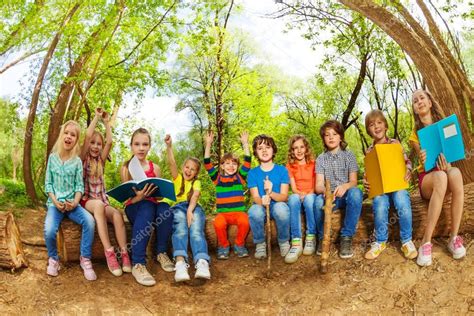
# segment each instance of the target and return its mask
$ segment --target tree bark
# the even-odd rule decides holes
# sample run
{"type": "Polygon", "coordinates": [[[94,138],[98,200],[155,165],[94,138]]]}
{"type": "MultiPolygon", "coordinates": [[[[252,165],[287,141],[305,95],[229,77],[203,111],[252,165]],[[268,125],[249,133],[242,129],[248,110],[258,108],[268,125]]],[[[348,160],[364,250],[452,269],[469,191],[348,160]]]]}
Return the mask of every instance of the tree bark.
{"type": "Polygon", "coordinates": [[[29,110],[25,131],[25,139],[23,151],[23,174],[27,194],[35,205],[38,201],[32,175],[32,161],[31,156],[35,117],[42,85],[48,66],[65,27],[77,10],[80,5],[76,4],[70,11],[63,21],[59,30],[56,34],[48,49],[47,53],[44,59],[35,84],[29,110]]]}
{"type": "Polygon", "coordinates": [[[23,267],[27,267],[28,263],[24,254],[21,240],[20,236],[20,232],[14,218],[13,214],[11,212],[1,213],[0,211],[0,267],[14,270],[23,267]]]}

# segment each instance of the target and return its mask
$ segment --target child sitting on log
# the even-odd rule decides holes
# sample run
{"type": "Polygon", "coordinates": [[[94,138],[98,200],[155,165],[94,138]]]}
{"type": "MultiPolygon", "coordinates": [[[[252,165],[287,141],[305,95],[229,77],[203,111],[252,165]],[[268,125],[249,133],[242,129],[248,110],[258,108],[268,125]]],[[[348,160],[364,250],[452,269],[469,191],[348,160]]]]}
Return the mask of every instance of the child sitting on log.
{"type": "Polygon", "coordinates": [[[81,206],[91,213],[92,213],[95,219],[98,233],[103,246],[108,268],[111,273],[116,276],[122,276],[122,271],[130,273],[132,269],[130,260],[126,246],[126,233],[123,215],[116,209],[111,206],[106,195],[104,175],[105,162],[108,156],[112,146],[112,133],[109,121],[109,115],[100,108],[95,109],[95,115],[86,132],[81,153],[81,158],[83,162],[84,192],[81,201],[81,206]],[[120,254],[122,262],[122,268],[118,262],[108,234],[107,222],[113,223],[115,229],[117,242],[120,248],[120,254]],[[106,129],[106,136],[105,141],[102,134],[95,129],[100,118],[103,121],[106,129]]]}
{"type": "MultiPolygon", "coordinates": [[[[377,258],[382,251],[386,248],[386,243],[388,239],[388,216],[391,201],[398,213],[400,230],[400,240],[402,244],[401,250],[406,258],[413,259],[417,257],[417,251],[412,241],[412,213],[410,197],[406,189],[380,195],[373,197],[373,203],[375,234],[375,242],[372,243],[369,251],[365,254],[365,258],[370,260],[377,258]]],[[[401,144],[398,140],[387,137],[388,123],[381,110],[376,109],[371,111],[366,115],[365,122],[366,130],[368,134],[374,141],[372,145],[368,147],[366,154],[372,151],[376,144],[401,144]]],[[[404,178],[407,183],[410,179],[412,166],[410,161],[403,151],[406,167],[406,171],[404,178]]],[[[371,187],[364,174],[364,187],[368,192],[371,187]]]]}
{"type": "Polygon", "coordinates": [[[48,252],[48,258],[47,274],[51,276],[57,276],[60,269],[59,260],[57,249],[56,237],[60,224],[65,217],[82,226],[82,233],[80,251],[80,265],[84,272],[85,279],[92,281],[97,279],[96,275],[92,267],[91,259],[95,225],[94,219],[91,214],[79,205],[84,190],[82,162],[78,155],[80,148],[79,144],[80,132],[80,127],[78,123],[70,120],[65,123],[61,127],[58,138],[52,149],[51,153],[48,160],[45,178],[45,191],[48,195],[47,206],[47,212],[45,220],[44,232],[44,236],[48,252]]]}
{"type": "Polygon", "coordinates": [[[436,167],[430,170],[424,170],[424,165],[426,158],[426,150],[421,150],[419,141],[416,132],[424,127],[428,126],[444,118],[442,110],[438,103],[428,91],[420,89],[415,91],[412,96],[412,104],[415,122],[415,129],[409,138],[410,144],[414,149],[418,156],[420,162],[418,180],[419,189],[422,198],[429,200],[427,223],[417,259],[417,264],[421,266],[428,266],[432,264],[432,246],[431,239],[442,209],[443,202],[447,193],[451,191],[451,223],[450,236],[447,248],[452,255],[454,259],[462,259],[466,254],[466,250],[463,244],[463,239],[458,234],[463,212],[464,198],[464,191],[462,175],[459,169],[448,163],[442,153],[439,156],[436,163],[436,167]]]}
{"type": "Polygon", "coordinates": [[[324,202],[325,180],[329,178],[334,198],[334,210],[342,208],[345,208],[344,222],[341,231],[339,256],[342,258],[350,258],[353,256],[352,239],[356,231],[357,224],[361,213],[363,197],[362,192],[357,186],[357,177],[358,167],[356,159],[353,153],[347,149],[347,144],[344,138],[344,128],[342,124],[335,120],[329,120],[322,125],[320,129],[320,135],[323,141],[325,152],[318,156],[316,163],[316,185],[315,190],[318,195],[315,201],[315,218],[319,242],[318,247],[318,253],[321,253],[321,248],[323,235],[324,213],[323,208],[324,202]]]}
{"type": "Polygon", "coordinates": [[[249,221],[244,202],[245,201],[244,186],[246,182],[247,175],[251,165],[251,160],[248,142],[248,132],[243,132],[240,137],[240,140],[244,150],[244,163],[239,167],[240,162],[238,157],[231,153],[224,154],[220,161],[220,165],[216,168],[211,162],[211,148],[214,138],[212,130],[206,137],[206,144],[204,158],[204,165],[211,179],[216,186],[216,193],[217,215],[214,221],[214,226],[218,242],[217,255],[217,259],[229,259],[230,245],[227,235],[227,231],[228,225],[237,225],[237,234],[233,250],[238,257],[248,257],[248,251],[245,246],[245,242],[249,229],[249,221]]]}

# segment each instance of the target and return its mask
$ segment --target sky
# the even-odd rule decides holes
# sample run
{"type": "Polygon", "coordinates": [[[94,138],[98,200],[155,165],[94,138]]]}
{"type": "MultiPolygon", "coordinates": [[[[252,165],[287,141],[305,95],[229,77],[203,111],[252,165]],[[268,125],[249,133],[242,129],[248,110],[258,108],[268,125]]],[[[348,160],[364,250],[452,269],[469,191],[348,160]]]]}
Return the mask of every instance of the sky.
{"type": "MultiPolygon", "coordinates": [[[[259,47],[258,62],[270,63],[279,67],[283,73],[301,78],[307,78],[315,72],[317,63],[322,59],[311,47],[310,41],[303,39],[297,31],[284,32],[285,28],[285,21],[281,19],[272,19],[265,16],[276,10],[277,6],[274,0],[237,0],[236,3],[241,4],[243,9],[238,16],[234,15],[229,22],[229,27],[243,29],[259,47]]],[[[131,95],[126,96],[118,114],[118,120],[123,119],[132,115],[149,126],[156,126],[176,138],[178,134],[188,131],[192,125],[185,110],[176,114],[174,108],[179,99],[174,95],[156,97],[150,88],[140,102],[142,105],[140,111],[136,111],[133,105],[135,98],[131,95]]],[[[30,72],[29,64],[25,62],[12,68],[0,75],[0,97],[7,97],[24,104],[19,96],[22,92],[28,95],[32,93],[31,91],[22,91],[26,86],[20,80],[30,72]]]]}

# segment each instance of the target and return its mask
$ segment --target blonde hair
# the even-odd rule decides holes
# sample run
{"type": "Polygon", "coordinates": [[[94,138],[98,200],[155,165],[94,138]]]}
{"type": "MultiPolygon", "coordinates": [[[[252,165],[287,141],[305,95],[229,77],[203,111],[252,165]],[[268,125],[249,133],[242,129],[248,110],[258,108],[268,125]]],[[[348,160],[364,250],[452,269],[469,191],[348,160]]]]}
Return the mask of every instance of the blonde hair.
{"type": "Polygon", "coordinates": [[[369,136],[373,137],[370,132],[369,129],[369,125],[374,121],[377,119],[380,119],[384,124],[387,129],[388,129],[388,123],[382,111],[378,109],[373,109],[375,110],[372,110],[366,115],[365,120],[365,125],[366,131],[369,136]]]}
{"type": "Polygon", "coordinates": [[[288,161],[291,165],[292,164],[294,163],[296,158],[292,147],[295,142],[299,140],[302,140],[304,145],[306,148],[305,157],[305,161],[308,163],[315,158],[313,154],[309,143],[305,136],[300,134],[296,135],[292,136],[289,141],[288,156],[288,161]]]}
{"type": "Polygon", "coordinates": [[[80,151],[79,138],[80,138],[81,128],[79,124],[75,121],[73,120],[69,120],[62,125],[57,139],[52,149],[52,153],[56,153],[60,154],[64,152],[64,136],[65,130],[67,126],[72,125],[75,127],[76,133],[76,142],[73,147],[71,151],[73,157],[79,155],[80,151]]]}
{"type": "MultiPolygon", "coordinates": [[[[91,172],[90,174],[93,178],[97,178],[103,175],[103,163],[104,163],[101,159],[101,153],[99,153],[98,159],[89,159],[90,168],[91,172]]],[[[91,140],[95,137],[97,136],[101,138],[102,143],[102,147],[104,147],[104,139],[103,135],[99,132],[98,131],[94,131],[92,135],[91,140]]]]}
{"type": "MultiPolygon", "coordinates": [[[[418,89],[413,92],[412,97],[412,99],[415,93],[420,91],[424,93],[430,100],[432,104],[432,105],[431,109],[430,109],[433,122],[434,123],[444,118],[445,116],[443,111],[441,107],[437,101],[434,98],[430,92],[424,89],[418,89]]],[[[416,132],[417,131],[424,127],[424,125],[419,117],[415,112],[414,114],[415,128],[416,132]]],[[[414,113],[413,102],[413,99],[412,101],[412,107],[414,113]]]]}
{"type": "MultiPolygon", "coordinates": [[[[201,166],[201,163],[199,159],[194,157],[188,157],[183,163],[183,167],[189,161],[190,161],[194,162],[197,166],[196,175],[192,178],[191,188],[187,196],[187,201],[189,202],[194,192],[193,186],[199,175],[200,170],[201,166]]],[[[178,194],[177,195],[178,197],[183,195],[185,190],[185,182],[184,175],[181,173],[182,180],[180,190],[178,194]]]]}

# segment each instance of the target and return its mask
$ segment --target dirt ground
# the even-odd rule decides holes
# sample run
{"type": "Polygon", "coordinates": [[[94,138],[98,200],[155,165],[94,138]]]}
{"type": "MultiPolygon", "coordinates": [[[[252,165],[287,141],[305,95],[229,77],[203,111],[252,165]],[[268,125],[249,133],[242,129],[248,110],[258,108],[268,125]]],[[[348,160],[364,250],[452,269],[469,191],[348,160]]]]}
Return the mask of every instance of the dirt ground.
{"type": "MultiPolygon", "coordinates": [[[[474,314],[474,252],[472,236],[463,236],[468,250],[468,257],[459,261],[452,260],[446,249],[446,239],[438,239],[434,241],[433,265],[426,268],[419,268],[414,261],[404,259],[399,249],[399,242],[393,242],[375,261],[363,260],[364,249],[360,246],[355,246],[355,255],[352,259],[342,260],[337,255],[336,247],[332,245],[328,274],[322,276],[318,270],[320,256],[302,256],[298,262],[292,265],[284,264],[277,248],[273,251],[272,276],[266,277],[266,261],[259,261],[251,257],[242,259],[232,256],[228,261],[218,261],[212,252],[211,274],[212,280],[205,282],[174,283],[174,274],[162,271],[156,262],[149,261],[148,267],[158,281],[156,286],[148,288],[137,284],[129,273],[116,278],[108,271],[104,262],[95,262],[94,266],[99,280],[91,282],[85,280],[78,263],[63,264],[59,276],[55,278],[46,275],[46,251],[41,247],[26,245],[25,249],[30,263],[29,267],[16,272],[0,271],[0,314],[46,314],[50,315],[73,314],[111,315],[120,314],[217,314],[223,313],[246,314],[344,314],[348,313],[395,314],[405,313],[422,314],[474,314]]],[[[30,211],[18,220],[23,238],[32,244],[41,240],[43,224],[36,211],[30,211]]],[[[195,272],[191,267],[190,274],[195,272]]]]}

